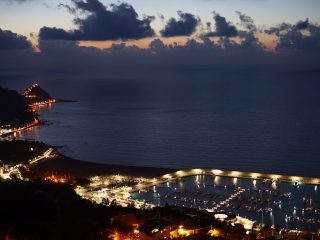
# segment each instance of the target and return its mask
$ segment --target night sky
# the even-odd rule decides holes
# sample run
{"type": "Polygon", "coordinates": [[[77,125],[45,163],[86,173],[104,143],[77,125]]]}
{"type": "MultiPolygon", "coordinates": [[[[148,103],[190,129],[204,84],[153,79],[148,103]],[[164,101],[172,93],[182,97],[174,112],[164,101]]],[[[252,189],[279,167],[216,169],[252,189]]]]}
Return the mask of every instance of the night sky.
{"type": "Polygon", "coordinates": [[[235,71],[242,69],[272,71],[313,71],[319,69],[320,32],[319,17],[320,2],[316,0],[285,0],[281,1],[271,0],[165,0],[159,1],[151,0],[129,0],[124,2],[96,0],[72,0],[68,1],[52,0],[6,0],[0,2],[0,76],[20,75],[35,77],[64,73],[83,75],[83,70],[87,74],[103,75],[107,73],[117,73],[148,72],[152,74],[158,72],[186,71],[186,69],[215,71],[223,69],[235,71]]]}

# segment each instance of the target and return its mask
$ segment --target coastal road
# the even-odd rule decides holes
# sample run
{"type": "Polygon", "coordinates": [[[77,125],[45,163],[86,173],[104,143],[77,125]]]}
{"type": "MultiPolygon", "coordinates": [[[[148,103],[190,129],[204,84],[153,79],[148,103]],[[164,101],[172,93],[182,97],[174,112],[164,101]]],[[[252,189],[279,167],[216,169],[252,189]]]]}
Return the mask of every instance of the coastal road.
{"type": "MultiPolygon", "coordinates": [[[[34,158],[29,160],[28,162],[32,165],[36,164],[40,161],[52,157],[51,153],[52,154],[54,150],[53,148],[50,148],[47,150],[42,154],[34,158]]],[[[24,165],[20,163],[10,168],[8,173],[2,175],[4,176],[1,177],[6,178],[10,178],[11,173],[12,174],[15,174],[19,179],[23,180],[23,178],[19,169],[19,168],[23,166],[24,165]]]]}

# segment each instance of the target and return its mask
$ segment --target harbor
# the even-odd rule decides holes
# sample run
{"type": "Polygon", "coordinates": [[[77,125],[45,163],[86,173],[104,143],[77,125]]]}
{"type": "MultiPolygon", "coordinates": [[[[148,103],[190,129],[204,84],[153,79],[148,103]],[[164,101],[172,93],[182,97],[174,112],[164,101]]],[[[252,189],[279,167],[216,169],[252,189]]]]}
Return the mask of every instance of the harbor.
{"type": "Polygon", "coordinates": [[[142,184],[138,184],[132,188],[131,195],[132,199],[141,201],[158,206],[167,206],[165,205],[193,208],[215,213],[218,212],[230,212],[255,222],[255,226],[260,227],[265,225],[278,226],[283,229],[298,230],[307,229],[314,232],[320,224],[320,196],[318,192],[318,187],[319,179],[315,178],[306,178],[295,176],[289,176],[269,174],[249,173],[231,171],[196,169],[192,169],[164,175],[158,179],[154,178],[152,182],[146,182],[142,184]]]}

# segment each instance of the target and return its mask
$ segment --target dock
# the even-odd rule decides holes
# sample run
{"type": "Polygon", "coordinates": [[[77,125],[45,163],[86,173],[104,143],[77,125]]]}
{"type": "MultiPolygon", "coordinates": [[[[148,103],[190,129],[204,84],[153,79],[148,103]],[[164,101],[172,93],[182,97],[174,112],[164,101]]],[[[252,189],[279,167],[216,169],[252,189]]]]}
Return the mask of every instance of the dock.
{"type": "Polygon", "coordinates": [[[293,176],[274,174],[262,173],[248,172],[234,171],[230,171],[215,169],[190,169],[188,170],[181,170],[171,173],[166,174],[157,178],[154,178],[152,181],[134,186],[131,192],[135,192],[143,189],[159,185],[182,178],[199,175],[217,176],[224,177],[248,179],[257,180],[269,180],[273,182],[290,182],[300,184],[320,185],[320,178],[305,177],[299,176],[293,176]]]}

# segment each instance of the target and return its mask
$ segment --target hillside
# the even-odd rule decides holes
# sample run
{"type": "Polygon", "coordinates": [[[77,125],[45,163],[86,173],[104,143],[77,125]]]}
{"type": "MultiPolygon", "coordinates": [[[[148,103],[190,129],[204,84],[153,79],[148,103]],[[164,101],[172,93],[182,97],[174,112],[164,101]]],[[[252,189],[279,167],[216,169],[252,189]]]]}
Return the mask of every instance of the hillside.
{"type": "Polygon", "coordinates": [[[55,102],[55,101],[51,96],[51,95],[44,90],[37,84],[33,84],[33,85],[29,87],[23,92],[23,96],[27,99],[27,102],[31,105],[38,105],[47,104],[55,102]]]}
{"type": "Polygon", "coordinates": [[[3,126],[9,125],[12,127],[20,127],[25,125],[34,121],[37,117],[36,113],[33,112],[26,99],[16,91],[4,89],[5,88],[0,87],[0,127],[3,126]]]}

